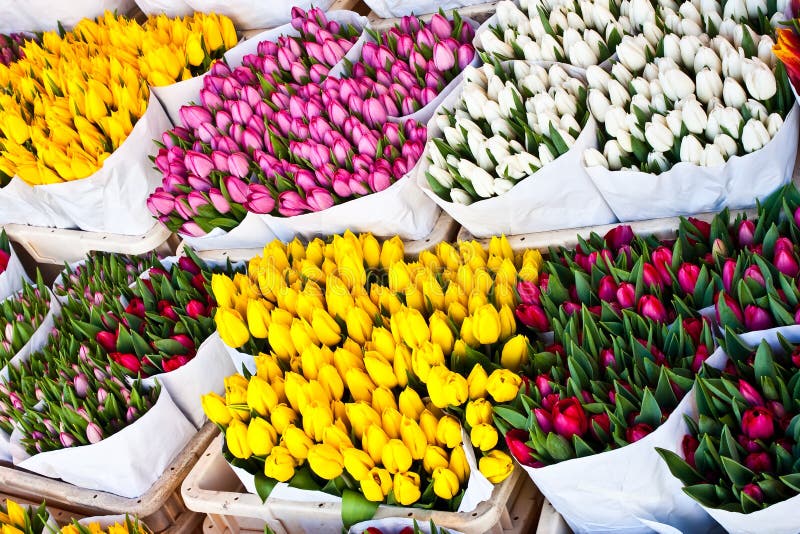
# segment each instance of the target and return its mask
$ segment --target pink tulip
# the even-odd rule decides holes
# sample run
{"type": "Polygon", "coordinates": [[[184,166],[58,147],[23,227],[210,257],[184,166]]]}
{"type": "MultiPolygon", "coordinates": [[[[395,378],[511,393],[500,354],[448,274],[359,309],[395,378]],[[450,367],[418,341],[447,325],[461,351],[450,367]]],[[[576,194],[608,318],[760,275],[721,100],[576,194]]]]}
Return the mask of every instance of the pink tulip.
{"type": "Polygon", "coordinates": [[[220,214],[224,214],[229,212],[231,208],[227,200],[222,194],[220,190],[216,189],[211,189],[208,194],[211,202],[214,207],[220,214]]]}
{"type": "Polygon", "coordinates": [[[332,66],[339,62],[345,54],[345,50],[340,42],[329,40],[324,42],[322,49],[325,63],[332,66]]]}
{"type": "Polygon", "coordinates": [[[700,273],[700,267],[696,265],[688,263],[683,263],[678,270],[677,276],[678,282],[682,290],[685,294],[690,295],[694,293],[700,273]]]}
{"type": "Polygon", "coordinates": [[[662,302],[657,297],[650,295],[644,295],[639,299],[638,306],[638,312],[643,316],[657,322],[665,322],[667,319],[667,313],[662,302]]]}
{"type": "Polygon", "coordinates": [[[330,193],[326,190],[318,187],[307,192],[306,197],[306,201],[309,207],[313,211],[322,211],[329,208],[334,205],[334,200],[330,193]]]}
{"type": "Polygon", "coordinates": [[[454,54],[444,42],[437,42],[433,48],[433,61],[437,70],[444,72],[448,71],[454,67],[456,63],[456,59],[454,54]]]}
{"type": "Polygon", "coordinates": [[[523,304],[540,304],[540,298],[541,292],[539,288],[535,283],[528,281],[519,281],[516,286],[520,299],[523,304]]]}
{"type": "Polygon", "coordinates": [[[738,239],[738,243],[740,247],[744,247],[752,245],[754,241],[755,225],[752,220],[744,220],[739,224],[737,233],[738,239]]]}
{"type": "Polygon", "coordinates": [[[163,188],[159,187],[155,191],[147,200],[147,205],[149,209],[154,216],[163,215],[168,215],[174,210],[175,200],[173,195],[163,190],[163,188]]]}
{"type": "Polygon", "coordinates": [[[195,223],[191,221],[187,221],[179,228],[178,232],[182,234],[187,235],[194,237],[199,237],[207,234],[200,226],[195,223]]]}
{"type": "Polygon", "coordinates": [[[217,128],[222,131],[227,131],[233,122],[233,118],[231,114],[227,111],[222,110],[217,112],[214,118],[217,128]]]}
{"type": "Polygon", "coordinates": [[[756,265],[752,265],[744,271],[743,278],[745,280],[752,280],[762,287],[766,286],[766,282],[761,272],[760,268],[756,265]]]}
{"type": "Polygon", "coordinates": [[[414,16],[403,16],[400,21],[400,29],[405,33],[413,33],[419,31],[421,26],[418,18],[414,16]]]}
{"type": "Polygon", "coordinates": [[[234,203],[241,204],[247,201],[248,187],[246,183],[234,176],[227,176],[222,180],[230,198],[234,203]]]}
{"type": "Polygon", "coordinates": [[[463,70],[472,63],[475,57],[475,48],[470,44],[466,43],[459,46],[457,54],[459,69],[463,70]]]}
{"type": "Polygon", "coordinates": [[[248,199],[245,204],[247,209],[254,213],[265,214],[270,213],[274,210],[275,204],[275,200],[268,188],[260,184],[250,184],[249,189],[248,199]]]}
{"type": "Polygon", "coordinates": [[[632,308],[635,303],[635,287],[631,284],[624,282],[620,283],[616,293],[616,299],[619,304],[623,308],[632,308]]]}
{"type": "Polygon", "coordinates": [[[739,391],[744,398],[746,402],[752,406],[764,406],[764,401],[760,394],[754,387],[744,380],[739,379],[738,386],[739,391]]]}
{"type": "Polygon", "coordinates": [[[189,171],[202,178],[207,178],[214,168],[213,163],[210,157],[202,153],[193,151],[187,151],[184,162],[189,171]]]}
{"type": "Polygon", "coordinates": [[[440,39],[444,39],[448,37],[452,34],[453,30],[452,22],[448,20],[440,14],[436,13],[431,19],[426,26],[434,35],[440,39]]]}
{"type": "Polygon", "coordinates": [[[99,426],[96,423],[92,422],[87,425],[86,430],[86,436],[90,444],[94,444],[102,441],[103,437],[103,433],[99,426]]]}
{"type": "Polygon", "coordinates": [[[726,292],[730,292],[732,288],[735,276],[736,270],[736,262],[731,259],[727,259],[723,265],[722,274],[723,286],[726,292]]]}
{"type": "Polygon", "coordinates": [[[195,214],[199,214],[199,209],[209,203],[205,196],[201,192],[197,191],[193,191],[188,194],[187,199],[188,203],[192,210],[195,214]]]}
{"type": "Polygon", "coordinates": [[[800,207],[798,207],[794,212],[793,216],[796,226],[800,227],[800,207]]]}
{"type": "Polygon", "coordinates": [[[180,109],[179,113],[182,123],[186,126],[193,129],[198,127],[202,123],[211,121],[211,113],[207,110],[200,106],[184,106],[180,109]]]}
{"type": "Polygon", "coordinates": [[[299,215],[306,212],[310,209],[305,200],[295,191],[286,191],[279,194],[278,199],[278,210],[281,215],[287,217],[299,215]]]}
{"type": "Polygon", "coordinates": [[[243,178],[247,177],[249,173],[250,159],[245,153],[237,152],[228,156],[228,163],[229,171],[234,177],[243,178]]]}
{"type": "Polygon", "coordinates": [[[792,251],[788,250],[782,250],[778,251],[776,247],[776,252],[774,256],[774,265],[780,272],[792,278],[796,277],[800,272],[800,267],[792,251]]]}

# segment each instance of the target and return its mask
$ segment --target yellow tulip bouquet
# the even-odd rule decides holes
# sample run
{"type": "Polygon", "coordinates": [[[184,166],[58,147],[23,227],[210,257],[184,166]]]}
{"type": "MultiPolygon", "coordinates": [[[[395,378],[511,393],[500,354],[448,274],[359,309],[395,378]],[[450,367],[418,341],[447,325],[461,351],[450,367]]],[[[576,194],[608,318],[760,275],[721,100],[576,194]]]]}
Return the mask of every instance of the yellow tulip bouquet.
{"type": "Polygon", "coordinates": [[[527,361],[531,350],[526,337],[517,334],[513,310],[518,299],[514,289],[518,280],[536,281],[543,258],[534,250],[516,258],[505,238],[493,238],[488,254],[478,242],[441,243],[412,262],[405,261],[402,241],[396,237],[381,244],[370,234],[355,235],[348,232],[327,242],[317,239],[308,244],[272,242],[265,247],[263,256],[250,260],[247,275],[213,276],[212,289],[219,306],[214,319],[223,342],[233,348],[256,356],[253,375],[247,370],[226,379],[226,396],[210,394],[203,397],[204,412],[225,431],[224,455],[233,464],[254,474],[257,492],[265,500],[278,481],[342,496],[345,523],[371,517],[379,503],[457,510],[470,477],[467,455],[477,451],[479,471],[492,483],[502,482],[514,470],[511,457],[498,448],[498,432],[492,424],[493,407],[515,398],[522,382],[517,372],[527,361]]]}
{"type": "Polygon", "coordinates": [[[105,524],[101,521],[91,521],[85,520],[81,521],[73,520],[72,524],[64,526],[59,532],[59,534],[150,534],[151,530],[143,523],[134,517],[126,515],[123,521],[109,521],[105,524]]]}
{"type": "Polygon", "coordinates": [[[230,19],[212,14],[198,14],[180,19],[170,19],[164,16],[152,17],[142,24],[108,12],[96,20],[83,20],[63,36],[55,32],[44,32],[40,43],[27,41],[22,48],[25,57],[9,65],[0,65],[0,177],[2,185],[16,175],[29,185],[43,185],[86,178],[102,167],[104,162],[125,140],[147,109],[150,86],[168,85],[206,71],[210,64],[238,41],[230,19]]]}
{"type": "Polygon", "coordinates": [[[36,508],[22,505],[10,499],[6,499],[4,506],[0,503],[0,534],[41,534],[47,530],[50,517],[46,509],[44,504],[36,508]]]}

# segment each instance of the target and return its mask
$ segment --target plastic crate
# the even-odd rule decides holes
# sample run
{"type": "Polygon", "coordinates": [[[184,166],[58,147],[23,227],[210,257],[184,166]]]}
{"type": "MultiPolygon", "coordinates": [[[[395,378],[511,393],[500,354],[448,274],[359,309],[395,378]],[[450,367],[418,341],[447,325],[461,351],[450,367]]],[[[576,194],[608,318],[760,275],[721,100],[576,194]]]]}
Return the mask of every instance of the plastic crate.
{"type": "MultiPolygon", "coordinates": [[[[456,221],[442,211],[430,234],[424,239],[404,242],[406,255],[410,257],[418,255],[422,251],[430,249],[442,241],[452,241],[458,233],[460,227],[456,221]]],[[[196,251],[201,260],[224,261],[228,259],[232,261],[246,261],[256,256],[263,254],[263,248],[246,248],[242,249],[196,251]]],[[[175,254],[182,255],[186,243],[182,243],[175,254]]]]}
{"type": "MultiPolygon", "coordinates": [[[[108,493],[80,488],[59,480],[45,477],[15,468],[7,464],[0,464],[0,489],[13,498],[33,502],[45,501],[48,506],[65,513],[60,516],[79,517],[121,514],[127,513],[138,516],[156,533],[188,534],[200,531],[203,516],[189,510],[181,497],[180,484],[218,433],[217,427],[212,423],[207,423],[186,446],[165,472],[146,493],[139,497],[130,499],[108,493]]],[[[62,522],[59,515],[57,521],[62,522]]]]}
{"type": "MultiPolygon", "coordinates": [[[[313,532],[317,534],[340,532],[340,505],[333,503],[307,503],[273,500],[263,503],[257,495],[245,493],[240,482],[221,454],[221,437],[212,443],[184,481],[181,492],[187,507],[194,511],[209,514],[203,530],[207,533],[232,534],[263,533],[266,524],[278,534],[309,532],[307,528],[310,519],[314,523],[313,532]]],[[[413,517],[423,522],[433,520],[437,525],[470,534],[504,534],[533,532],[541,509],[543,498],[525,473],[517,468],[508,479],[496,487],[490,500],[482,503],[472,512],[460,513],[385,506],[379,507],[375,517],[413,517]]]]}
{"type": "Polygon", "coordinates": [[[129,254],[141,254],[154,250],[165,255],[172,255],[177,244],[176,239],[168,229],[160,224],[156,224],[145,234],[133,236],[115,234],[88,232],[78,230],[41,227],[13,224],[3,226],[11,240],[20,244],[36,263],[61,265],[83,259],[91,251],[102,251],[129,254]]]}
{"type": "MultiPolygon", "coordinates": [[[[496,12],[497,1],[464,7],[457,9],[460,15],[471,19],[480,23],[484,22],[496,12]]],[[[368,16],[371,27],[376,30],[382,30],[390,28],[399,23],[400,18],[381,18],[370,9],[368,16]]],[[[429,20],[433,15],[433,13],[420,16],[421,20],[429,20]]]]}
{"type": "Polygon", "coordinates": [[[572,531],[559,513],[554,508],[550,502],[546,499],[544,499],[537,529],[535,534],[572,534],[572,531]]]}

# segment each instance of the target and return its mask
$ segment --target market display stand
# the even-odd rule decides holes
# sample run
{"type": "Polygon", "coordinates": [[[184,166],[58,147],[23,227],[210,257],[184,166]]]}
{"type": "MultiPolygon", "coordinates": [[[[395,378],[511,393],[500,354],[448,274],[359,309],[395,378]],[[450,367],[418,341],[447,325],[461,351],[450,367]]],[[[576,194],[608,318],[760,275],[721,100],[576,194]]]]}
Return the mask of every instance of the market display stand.
{"type": "MultiPolygon", "coordinates": [[[[221,437],[212,442],[183,483],[181,493],[188,509],[208,514],[203,531],[208,534],[250,534],[263,533],[265,524],[278,534],[334,532],[341,520],[341,507],[334,503],[269,500],[265,505],[257,495],[247,493],[221,454],[221,437]]],[[[490,499],[479,504],[474,511],[465,513],[381,506],[375,514],[375,519],[390,517],[411,517],[424,524],[432,520],[440,527],[459,531],[465,534],[520,534],[533,532],[538,521],[543,499],[528,476],[520,469],[516,469],[506,480],[496,486],[490,499]]]]}
{"type": "Polygon", "coordinates": [[[151,528],[154,533],[191,534],[200,531],[204,517],[188,509],[181,497],[179,486],[219,431],[213,423],[207,423],[176,457],[165,472],[146,493],[137,498],[125,498],[113,494],[80,488],[60,480],[51,479],[0,463],[0,489],[14,498],[37,502],[45,501],[48,507],[52,509],[56,520],[61,524],[70,517],[127,514],[136,515],[151,528]]]}

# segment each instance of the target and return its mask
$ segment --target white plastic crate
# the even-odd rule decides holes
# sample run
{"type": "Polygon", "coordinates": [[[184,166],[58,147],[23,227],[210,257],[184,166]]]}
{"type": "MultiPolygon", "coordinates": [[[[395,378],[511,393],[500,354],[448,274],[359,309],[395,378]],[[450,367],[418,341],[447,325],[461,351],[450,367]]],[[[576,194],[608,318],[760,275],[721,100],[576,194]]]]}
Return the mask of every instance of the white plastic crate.
{"type": "MultiPolygon", "coordinates": [[[[442,211],[430,234],[424,239],[404,242],[406,256],[416,256],[421,252],[432,248],[437,244],[444,241],[451,241],[455,239],[460,227],[456,221],[442,211]]],[[[195,251],[200,258],[205,260],[222,261],[229,259],[233,262],[238,261],[246,261],[252,258],[263,254],[263,247],[261,248],[252,248],[221,250],[215,250],[195,251]]],[[[175,254],[182,255],[186,244],[182,242],[175,254]]]]}
{"type": "Polygon", "coordinates": [[[61,265],[83,259],[91,251],[102,251],[129,254],[141,254],[154,250],[165,255],[170,255],[174,252],[176,244],[172,233],[161,224],[156,224],[145,234],[133,236],[91,232],[77,230],[42,227],[14,224],[9,224],[3,226],[11,240],[22,246],[36,263],[61,265]]]}
{"type": "MultiPolygon", "coordinates": [[[[240,482],[221,454],[221,437],[212,443],[184,481],[181,492],[187,507],[194,511],[208,514],[204,529],[207,534],[248,534],[263,533],[266,524],[278,534],[310,532],[317,534],[341,532],[341,507],[335,503],[307,503],[273,500],[263,503],[257,495],[245,493],[240,482]]],[[[526,474],[517,468],[507,480],[496,486],[490,500],[479,504],[474,511],[465,513],[436,511],[386,506],[379,507],[375,517],[413,517],[422,522],[433,521],[439,526],[460,531],[466,534],[505,534],[533,532],[538,518],[543,498],[526,474]]]]}

